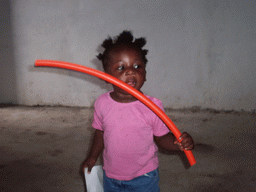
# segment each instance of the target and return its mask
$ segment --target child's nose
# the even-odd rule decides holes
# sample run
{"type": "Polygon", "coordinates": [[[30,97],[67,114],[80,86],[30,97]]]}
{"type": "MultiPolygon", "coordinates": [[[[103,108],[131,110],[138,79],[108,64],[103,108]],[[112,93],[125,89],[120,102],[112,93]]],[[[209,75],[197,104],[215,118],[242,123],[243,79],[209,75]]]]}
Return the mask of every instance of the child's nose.
{"type": "Polygon", "coordinates": [[[135,71],[133,67],[129,67],[128,69],[127,67],[126,74],[127,75],[134,75],[135,73],[135,71]]]}

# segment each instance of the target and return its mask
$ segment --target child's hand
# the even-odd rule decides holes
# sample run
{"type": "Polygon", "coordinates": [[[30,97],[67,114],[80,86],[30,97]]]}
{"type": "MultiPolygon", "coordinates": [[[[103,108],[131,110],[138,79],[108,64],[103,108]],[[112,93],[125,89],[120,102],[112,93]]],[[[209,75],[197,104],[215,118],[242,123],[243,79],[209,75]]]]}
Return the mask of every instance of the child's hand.
{"type": "Polygon", "coordinates": [[[178,145],[181,151],[186,150],[190,150],[194,149],[194,142],[192,138],[188,133],[184,132],[180,137],[180,141],[181,140],[183,141],[179,142],[176,140],[175,139],[174,144],[178,145]]]}
{"type": "Polygon", "coordinates": [[[92,167],[95,165],[96,161],[96,159],[89,157],[84,161],[83,166],[83,172],[85,168],[88,167],[88,172],[90,175],[92,167]]]}

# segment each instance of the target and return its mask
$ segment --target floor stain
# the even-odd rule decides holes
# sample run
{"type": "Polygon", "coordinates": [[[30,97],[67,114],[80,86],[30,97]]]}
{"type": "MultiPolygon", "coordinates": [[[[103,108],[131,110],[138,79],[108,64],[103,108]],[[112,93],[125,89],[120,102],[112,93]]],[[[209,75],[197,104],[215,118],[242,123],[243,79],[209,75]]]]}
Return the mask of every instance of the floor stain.
{"type": "Polygon", "coordinates": [[[63,153],[63,150],[57,149],[56,149],[52,151],[48,151],[47,154],[54,157],[59,155],[63,153]]]}
{"type": "Polygon", "coordinates": [[[39,131],[35,132],[35,134],[41,136],[46,135],[50,134],[49,133],[42,131],[39,131]]]}
{"type": "Polygon", "coordinates": [[[195,149],[194,150],[198,152],[206,152],[204,153],[208,152],[212,152],[216,149],[215,148],[214,146],[202,143],[196,143],[195,145],[195,149]]]}

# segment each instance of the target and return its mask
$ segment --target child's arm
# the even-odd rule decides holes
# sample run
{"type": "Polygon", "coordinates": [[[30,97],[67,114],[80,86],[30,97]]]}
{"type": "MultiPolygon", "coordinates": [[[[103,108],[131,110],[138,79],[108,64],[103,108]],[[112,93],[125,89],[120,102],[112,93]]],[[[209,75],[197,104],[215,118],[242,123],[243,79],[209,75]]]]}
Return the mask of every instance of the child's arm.
{"type": "Polygon", "coordinates": [[[95,132],[93,142],[89,155],[83,164],[83,171],[85,167],[88,167],[88,173],[90,173],[92,168],[95,164],[97,160],[97,159],[103,150],[104,146],[103,137],[103,131],[97,130],[96,128],[95,132]]]}
{"type": "Polygon", "coordinates": [[[192,150],[194,147],[194,143],[192,138],[188,133],[184,132],[181,136],[180,139],[183,141],[179,142],[178,142],[174,135],[171,133],[169,133],[163,136],[157,137],[156,135],[154,138],[157,145],[162,148],[169,151],[183,151],[184,149],[187,150],[192,150]]]}

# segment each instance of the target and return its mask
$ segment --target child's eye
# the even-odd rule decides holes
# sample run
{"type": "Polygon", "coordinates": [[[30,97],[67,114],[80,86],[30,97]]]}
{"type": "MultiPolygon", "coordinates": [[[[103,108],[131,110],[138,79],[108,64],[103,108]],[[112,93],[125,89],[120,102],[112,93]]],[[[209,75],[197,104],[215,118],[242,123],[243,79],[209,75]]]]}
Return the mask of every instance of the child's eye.
{"type": "Polygon", "coordinates": [[[139,65],[138,64],[134,64],[134,68],[137,69],[139,68],[139,65]]]}
{"type": "Polygon", "coordinates": [[[125,67],[122,66],[118,67],[118,70],[123,70],[124,68],[125,67]]]}

